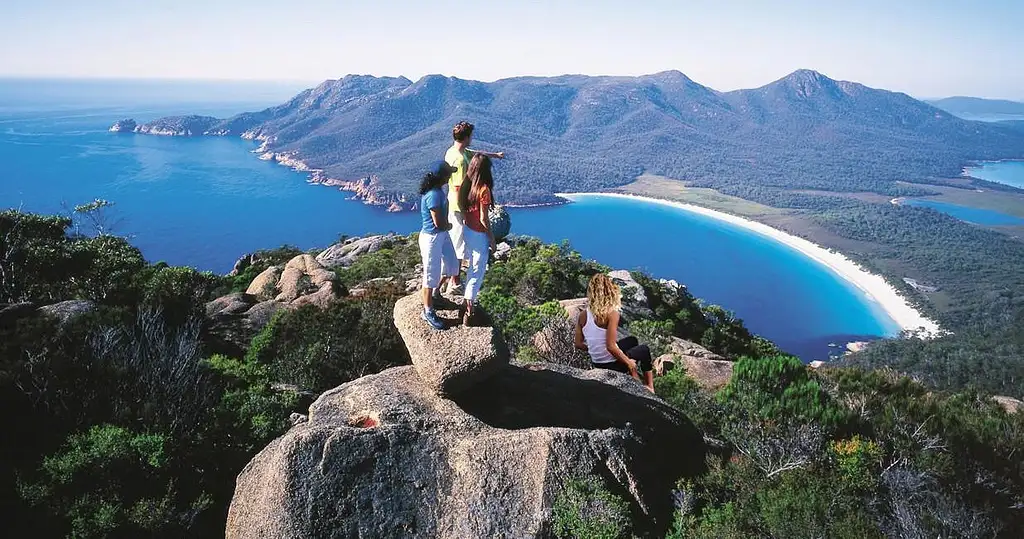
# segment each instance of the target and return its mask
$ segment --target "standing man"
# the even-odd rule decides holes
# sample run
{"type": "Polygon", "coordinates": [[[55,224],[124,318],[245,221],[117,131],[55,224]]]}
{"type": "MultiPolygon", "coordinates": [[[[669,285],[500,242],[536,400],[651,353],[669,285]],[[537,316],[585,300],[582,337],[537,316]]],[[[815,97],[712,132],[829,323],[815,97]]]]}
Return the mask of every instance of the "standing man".
{"type": "MultiPolygon", "coordinates": [[[[473,150],[468,147],[471,143],[474,126],[470,122],[462,121],[454,126],[452,131],[454,142],[445,155],[445,161],[456,169],[448,182],[449,221],[451,228],[449,233],[455,249],[456,257],[461,261],[466,261],[463,231],[465,224],[462,210],[459,206],[458,197],[459,188],[465,179],[469,164],[474,154],[479,154],[492,158],[504,159],[504,152],[488,152],[473,150]]],[[[451,278],[451,284],[450,293],[459,293],[458,276],[451,278]]]]}

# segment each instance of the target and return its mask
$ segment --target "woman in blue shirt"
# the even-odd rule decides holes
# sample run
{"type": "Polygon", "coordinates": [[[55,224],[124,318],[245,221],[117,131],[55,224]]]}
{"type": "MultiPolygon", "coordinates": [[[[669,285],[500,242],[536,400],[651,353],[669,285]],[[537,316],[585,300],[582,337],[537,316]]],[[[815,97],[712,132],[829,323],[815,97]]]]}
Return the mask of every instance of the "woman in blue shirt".
{"type": "Polygon", "coordinates": [[[419,237],[419,245],[422,257],[423,275],[422,294],[424,309],[421,317],[433,328],[439,330],[444,329],[445,325],[437,316],[433,306],[434,290],[438,288],[445,278],[458,275],[460,267],[449,233],[452,227],[448,220],[448,204],[447,197],[442,188],[456,169],[444,161],[438,161],[422,179],[420,189],[421,198],[420,203],[422,225],[419,237]]]}

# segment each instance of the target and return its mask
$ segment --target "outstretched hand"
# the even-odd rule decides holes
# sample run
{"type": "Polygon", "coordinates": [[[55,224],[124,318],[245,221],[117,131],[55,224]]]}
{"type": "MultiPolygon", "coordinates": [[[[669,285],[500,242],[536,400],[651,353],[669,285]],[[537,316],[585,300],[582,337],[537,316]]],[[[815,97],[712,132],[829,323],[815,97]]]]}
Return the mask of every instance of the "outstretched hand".
{"type": "Polygon", "coordinates": [[[499,159],[504,159],[505,157],[505,155],[503,151],[501,151],[495,153],[495,157],[499,159]]]}

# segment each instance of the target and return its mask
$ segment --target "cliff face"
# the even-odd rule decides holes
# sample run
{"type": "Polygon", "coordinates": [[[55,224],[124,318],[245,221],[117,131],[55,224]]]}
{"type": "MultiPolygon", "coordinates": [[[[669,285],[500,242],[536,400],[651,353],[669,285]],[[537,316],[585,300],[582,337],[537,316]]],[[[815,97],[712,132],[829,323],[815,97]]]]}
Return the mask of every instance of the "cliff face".
{"type": "MultiPolygon", "coordinates": [[[[671,489],[679,476],[692,476],[703,470],[705,453],[702,437],[686,418],[626,376],[607,371],[581,370],[548,364],[510,365],[501,337],[490,327],[454,327],[437,333],[419,320],[420,303],[416,295],[399,300],[394,318],[415,365],[394,368],[347,383],[322,395],[311,407],[308,418],[259,453],[239,475],[226,529],[227,538],[270,537],[540,537],[551,535],[551,506],[572,480],[585,476],[601,477],[608,488],[627,499],[639,521],[664,530],[672,514],[671,489]]],[[[455,321],[454,305],[439,305],[441,317],[455,321]]]]}

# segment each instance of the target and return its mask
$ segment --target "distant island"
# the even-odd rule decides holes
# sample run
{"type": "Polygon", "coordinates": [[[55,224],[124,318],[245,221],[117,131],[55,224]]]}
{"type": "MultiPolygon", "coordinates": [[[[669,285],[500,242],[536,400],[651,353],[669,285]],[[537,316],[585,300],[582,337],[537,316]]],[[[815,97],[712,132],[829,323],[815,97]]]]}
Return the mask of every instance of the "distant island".
{"type": "Polygon", "coordinates": [[[1024,119],[1024,102],[1007,100],[989,99],[961,96],[956,96],[941,99],[927,101],[931,104],[952,114],[970,119],[984,117],[995,119],[1024,119]]]}

